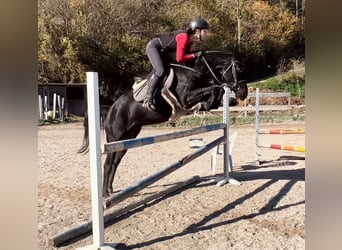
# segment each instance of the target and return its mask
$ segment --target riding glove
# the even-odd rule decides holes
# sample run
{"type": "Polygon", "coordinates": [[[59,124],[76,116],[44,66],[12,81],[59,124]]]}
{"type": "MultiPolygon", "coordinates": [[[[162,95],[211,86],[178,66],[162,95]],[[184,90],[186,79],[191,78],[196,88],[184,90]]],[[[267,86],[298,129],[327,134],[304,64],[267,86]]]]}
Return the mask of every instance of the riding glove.
{"type": "Polygon", "coordinates": [[[201,57],[203,52],[201,51],[196,51],[198,52],[194,52],[195,57],[197,58],[201,57]]]}

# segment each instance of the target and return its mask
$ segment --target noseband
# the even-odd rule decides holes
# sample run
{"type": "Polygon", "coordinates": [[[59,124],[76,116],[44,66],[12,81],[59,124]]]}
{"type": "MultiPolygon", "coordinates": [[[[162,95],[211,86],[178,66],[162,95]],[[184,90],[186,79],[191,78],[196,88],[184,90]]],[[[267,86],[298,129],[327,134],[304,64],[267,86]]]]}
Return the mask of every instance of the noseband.
{"type": "Polygon", "coordinates": [[[223,78],[224,76],[231,67],[232,70],[232,74],[234,81],[234,85],[233,83],[232,89],[235,89],[236,88],[238,84],[237,77],[236,62],[233,60],[232,60],[230,65],[226,67],[226,68],[223,72],[221,76],[221,79],[224,80],[223,78]]]}

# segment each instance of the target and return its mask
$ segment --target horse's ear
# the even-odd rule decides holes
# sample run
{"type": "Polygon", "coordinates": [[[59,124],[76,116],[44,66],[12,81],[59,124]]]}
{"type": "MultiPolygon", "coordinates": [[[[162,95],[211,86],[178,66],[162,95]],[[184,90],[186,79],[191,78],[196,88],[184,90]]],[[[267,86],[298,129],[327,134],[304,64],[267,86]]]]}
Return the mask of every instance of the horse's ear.
{"type": "Polygon", "coordinates": [[[236,62],[238,66],[238,70],[239,72],[243,72],[244,70],[244,66],[240,61],[236,61],[236,62]]]}

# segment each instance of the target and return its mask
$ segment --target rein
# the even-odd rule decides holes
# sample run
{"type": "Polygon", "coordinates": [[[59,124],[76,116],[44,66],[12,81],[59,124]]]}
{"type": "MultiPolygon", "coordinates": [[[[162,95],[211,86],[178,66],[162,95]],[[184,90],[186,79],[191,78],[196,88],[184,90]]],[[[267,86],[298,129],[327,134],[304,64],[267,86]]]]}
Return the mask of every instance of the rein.
{"type": "MultiPolygon", "coordinates": [[[[232,60],[230,65],[226,68],[222,74],[222,77],[231,67],[232,69],[232,73],[234,80],[234,85],[231,87],[235,88],[237,85],[236,67],[234,60],[232,60]]],[[[220,85],[228,85],[228,83],[223,82],[219,80],[211,68],[204,56],[201,56],[202,60],[214,78],[220,85]]]]}

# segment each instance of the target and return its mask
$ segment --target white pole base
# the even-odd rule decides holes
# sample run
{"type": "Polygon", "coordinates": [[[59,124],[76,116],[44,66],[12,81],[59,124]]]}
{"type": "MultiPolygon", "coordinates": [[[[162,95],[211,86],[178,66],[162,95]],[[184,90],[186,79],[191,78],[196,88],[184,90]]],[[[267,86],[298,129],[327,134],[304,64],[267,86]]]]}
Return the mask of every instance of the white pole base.
{"type": "Polygon", "coordinates": [[[85,247],[76,248],[76,250],[113,250],[117,249],[115,247],[119,244],[111,243],[104,243],[104,245],[100,247],[99,248],[93,245],[83,246],[85,247]]]}
{"type": "Polygon", "coordinates": [[[226,177],[220,177],[222,178],[218,178],[217,181],[216,179],[217,183],[216,185],[218,186],[222,186],[228,183],[230,184],[237,185],[242,185],[240,184],[242,183],[237,180],[233,178],[229,177],[228,178],[226,177]]]}

